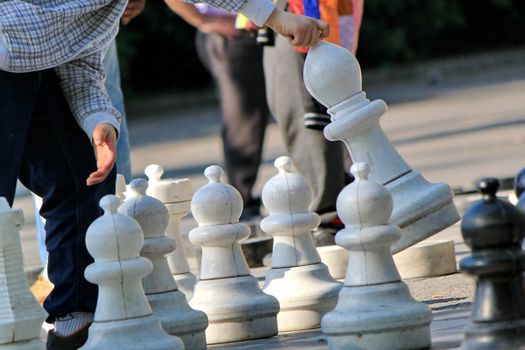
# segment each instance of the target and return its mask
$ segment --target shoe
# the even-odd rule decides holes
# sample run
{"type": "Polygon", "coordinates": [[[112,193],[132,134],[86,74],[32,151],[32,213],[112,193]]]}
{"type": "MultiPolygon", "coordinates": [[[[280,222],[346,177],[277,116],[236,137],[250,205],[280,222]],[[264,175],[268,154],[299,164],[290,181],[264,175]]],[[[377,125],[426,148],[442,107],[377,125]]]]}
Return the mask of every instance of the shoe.
{"type": "Polygon", "coordinates": [[[253,199],[246,203],[243,210],[240,220],[242,222],[250,222],[258,219],[261,215],[261,199],[259,198],[253,198],[253,199]]]}
{"type": "Polygon", "coordinates": [[[54,330],[50,330],[47,337],[46,350],[74,350],[78,349],[83,346],[86,342],[88,338],[88,332],[90,324],[89,324],[84,327],[80,329],[76,332],[68,336],[59,336],[54,333],[54,330]]]}

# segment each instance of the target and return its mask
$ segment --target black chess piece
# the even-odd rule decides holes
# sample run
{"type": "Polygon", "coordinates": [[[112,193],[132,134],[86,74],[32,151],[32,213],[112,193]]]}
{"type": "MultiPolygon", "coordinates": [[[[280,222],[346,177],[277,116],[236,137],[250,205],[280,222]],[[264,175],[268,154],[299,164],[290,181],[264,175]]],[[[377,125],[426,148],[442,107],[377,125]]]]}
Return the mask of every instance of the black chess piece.
{"type": "Polygon", "coordinates": [[[522,194],[525,190],[525,168],[522,168],[516,175],[514,179],[514,189],[516,196],[518,200],[517,206],[523,211],[525,211],[525,195],[522,194]]]}
{"type": "Polygon", "coordinates": [[[525,268],[525,255],[521,247],[525,234],[525,213],[508,203],[498,199],[496,195],[500,182],[494,178],[485,178],[478,183],[478,189],[483,193],[483,198],[471,206],[464,215],[461,226],[462,234],[466,243],[472,250],[472,255],[461,260],[460,265],[461,271],[474,277],[476,281],[476,290],[469,323],[466,328],[462,345],[463,350],[525,349],[525,293],[523,285],[523,272],[525,268]]]}

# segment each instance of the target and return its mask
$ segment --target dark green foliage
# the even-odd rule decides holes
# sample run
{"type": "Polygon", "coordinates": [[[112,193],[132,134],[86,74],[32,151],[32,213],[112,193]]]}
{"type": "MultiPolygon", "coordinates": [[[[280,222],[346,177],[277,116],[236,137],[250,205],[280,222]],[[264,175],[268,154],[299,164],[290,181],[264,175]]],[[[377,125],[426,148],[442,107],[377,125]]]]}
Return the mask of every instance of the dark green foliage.
{"type": "MultiPolygon", "coordinates": [[[[365,0],[365,10],[358,54],[361,64],[366,67],[378,67],[477,52],[516,47],[525,45],[525,0],[365,0]]],[[[125,86],[131,89],[133,93],[197,89],[207,86],[210,82],[210,78],[196,56],[194,44],[194,29],[172,13],[162,1],[148,0],[145,12],[128,26],[122,28],[118,40],[125,86]]]]}

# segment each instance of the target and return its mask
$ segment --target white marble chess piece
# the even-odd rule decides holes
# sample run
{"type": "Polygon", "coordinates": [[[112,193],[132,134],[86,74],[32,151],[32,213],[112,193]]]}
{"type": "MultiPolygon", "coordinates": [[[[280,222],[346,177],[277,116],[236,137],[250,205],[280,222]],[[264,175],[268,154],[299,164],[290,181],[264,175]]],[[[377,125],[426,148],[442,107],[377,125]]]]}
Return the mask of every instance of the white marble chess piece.
{"type": "Polygon", "coordinates": [[[194,287],[197,281],[196,276],[191,272],[185,252],[180,230],[181,219],[186,216],[190,209],[192,194],[192,186],[189,179],[161,179],[164,171],[160,165],[152,164],[145,168],[145,173],[149,180],[149,185],[147,194],[160,200],[167,208],[169,212],[169,223],[166,232],[168,236],[176,241],[176,249],[168,255],[168,263],[175,279],[181,291],[185,293],[188,300],[192,297],[194,287]]]}
{"type": "Polygon", "coordinates": [[[327,336],[329,348],[333,350],[350,350],[365,349],[384,350],[421,349],[430,347],[431,343],[430,330],[431,312],[427,306],[413,299],[406,284],[402,282],[391,255],[390,246],[402,236],[399,227],[389,223],[393,205],[392,197],[382,185],[368,179],[370,168],[366,163],[355,163],[350,169],[356,180],[341,191],[337,201],[337,213],[346,226],[336,234],[336,243],[349,250],[349,262],[344,287],[340,290],[338,303],[334,310],[326,314],[322,320],[322,331],[327,336]]]}
{"type": "Polygon", "coordinates": [[[20,230],[24,222],[23,212],[19,209],[11,209],[6,199],[0,196],[0,349],[19,350],[42,350],[46,348],[39,338],[42,325],[47,315],[30,291],[25,277],[20,237],[20,230]]]}
{"type": "Polygon", "coordinates": [[[302,176],[292,172],[293,161],[288,157],[279,157],[274,164],[279,172],[266,183],[262,192],[262,201],[270,215],[261,221],[261,229],[274,237],[271,265],[271,269],[267,272],[263,291],[277,298],[280,304],[280,311],[278,315],[278,323],[279,331],[292,331],[316,328],[320,327],[321,319],[324,314],[334,308],[342,285],[331,277],[326,265],[322,263],[319,255],[312,240],[311,231],[319,225],[320,219],[318,215],[308,210],[312,197],[312,191],[310,186],[302,176]]]}
{"type": "Polygon", "coordinates": [[[88,229],[86,236],[86,246],[95,261],[85,269],[85,276],[87,280],[100,286],[94,322],[90,328],[87,342],[82,349],[89,349],[98,350],[102,349],[151,350],[184,350],[184,345],[178,337],[168,335],[162,328],[160,321],[154,316],[145,295],[142,284],[142,279],[153,271],[152,263],[148,259],[139,256],[143,243],[143,233],[139,224],[134,219],[116,212],[121,202],[116,196],[108,195],[101,199],[100,204],[105,214],[93,222],[88,229]]]}
{"type": "Polygon", "coordinates": [[[459,220],[459,215],[453,203],[453,193],[448,185],[440,183],[433,184],[424,179],[420,173],[410,168],[387,138],[379,123],[380,118],[387,110],[387,104],[381,100],[370,101],[361,87],[361,73],[358,61],[350,52],[339,46],[324,42],[309,50],[304,67],[304,78],[306,86],[311,95],[328,108],[332,121],[323,131],[327,140],[344,142],[354,162],[367,162],[372,168],[369,178],[387,187],[391,193],[395,204],[391,220],[403,230],[401,239],[392,245],[392,251],[396,253],[450,226],[459,220]]]}
{"type": "Polygon", "coordinates": [[[165,233],[169,218],[169,214],[164,204],[157,199],[146,194],[148,183],[145,179],[134,179],[129,186],[131,191],[135,192],[134,196],[119,207],[118,212],[130,216],[140,224],[144,234],[144,244],[140,254],[144,257],[149,259],[153,264],[153,272],[144,278],[143,283],[144,289],[154,314],[160,320],[165,331],[170,334],[178,336],[184,343],[186,349],[199,350],[206,350],[206,343],[205,330],[208,325],[207,316],[201,311],[194,310],[189,306],[184,293],[179,290],[176,282],[171,273],[166,256],[175,249],[176,243],[172,238],[168,238],[165,233]]]}
{"type": "Polygon", "coordinates": [[[125,177],[121,174],[117,174],[116,177],[115,191],[115,195],[123,202],[125,199],[125,193],[127,189],[126,186],[126,182],[125,177]]]}
{"type": "Polygon", "coordinates": [[[243,206],[242,199],[237,190],[231,186],[220,182],[220,178],[223,172],[219,166],[210,166],[204,172],[209,181],[194,194],[191,206],[192,213],[199,226],[191,231],[189,237],[192,242],[202,247],[202,258],[200,279],[195,287],[194,296],[189,302],[193,308],[204,311],[208,316],[210,324],[205,333],[209,344],[240,341],[274,336],[278,333],[276,316],[279,310],[278,300],[262,292],[256,279],[252,276],[242,252],[240,242],[249,236],[250,230],[247,225],[239,222],[243,206]]]}

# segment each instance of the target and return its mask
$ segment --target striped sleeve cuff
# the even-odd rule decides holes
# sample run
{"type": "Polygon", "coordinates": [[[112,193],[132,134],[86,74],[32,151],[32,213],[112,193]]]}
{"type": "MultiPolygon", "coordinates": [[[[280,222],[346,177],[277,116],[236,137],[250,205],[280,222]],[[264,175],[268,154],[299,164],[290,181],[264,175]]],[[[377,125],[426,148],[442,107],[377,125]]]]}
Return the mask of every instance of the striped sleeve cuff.
{"type": "Polygon", "coordinates": [[[260,27],[264,26],[266,22],[274,10],[276,5],[269,0],[247,0],[244,4],[238,11],[253,21],[256,25],[260,27]]]}
{"type": "Polygon", "coordinates": [[[117,139],[120,132],[120,124],[116,117],[112,113],[106,112],[97,112],[86,117],[83,122],[82,125],[83,130],[85,131],[92,143],[93,131],[99,124],[104,123],[109,124],[113,126],[117,132],[117,139]]]}

